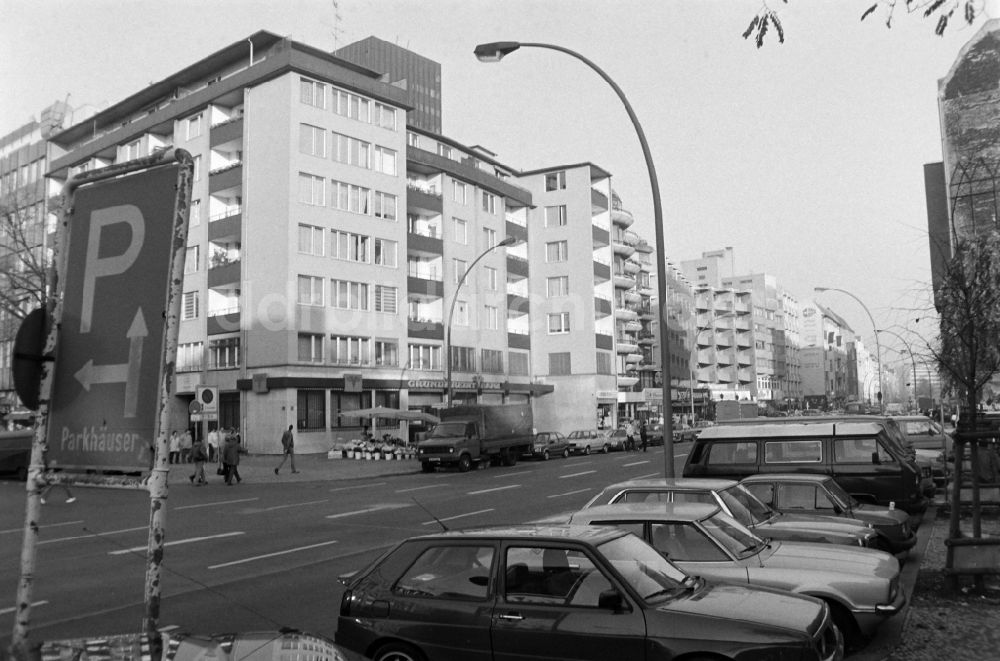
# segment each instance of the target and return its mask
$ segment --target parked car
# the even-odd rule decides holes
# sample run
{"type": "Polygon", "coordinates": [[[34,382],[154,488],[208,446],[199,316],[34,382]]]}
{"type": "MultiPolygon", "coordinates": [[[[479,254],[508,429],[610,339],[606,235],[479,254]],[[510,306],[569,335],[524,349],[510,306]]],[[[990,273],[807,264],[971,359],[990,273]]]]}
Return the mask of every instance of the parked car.
{"type": "Polygon", "coordinates": [[[917,458],[930,462],[932,477],[935,484],[940,487],[945,485],[951,472],[950,463],[954,461],[952,436],[944,430],[939,423],[925,416],[915,415],[913,416],[893,416],[892,419],[896,421],[908,447],[912,449],[917,458]]]}
{"type": "Polygon", "coordinates": [[[568,440],[562,433],[553,431],[539,432],[535,434],[530,447],[530,452],[526,455],[543,460],[547,460],[552,457],[559,456],[566,458],[570,453],[570,444],[568,440]]]}
{"type": "Polygon", "coordinates": [[[906,552],[916,544],[916,535],[909,522],[909,516],[902,510],[860,502],[853,498],[832,477],[819,475],[774,473],[750,476],[741,480],[742,484],[765,505],[786,513],[809,513],[838,516],[859,520],[871,524],[879,534],[878,545],[883,550],[896,554],[906,552]]]}
{"type": "Polygon", "coordinates": [[[823,599],[830,607],[834,621],[843,634],[848,648],[860,647],[885,619],[899,612],[907,599],[899,586],[899,562],[890,555],[878,550],[840,546],[764,540],[711,504],[689,503],[636,503],[621,505],[609,505],[581,510],[572,516],[570,524],[613,525],[640,536],[684,572],[712,580],[737,582],[778,588],[823,599]]]}
{"type": "MultiPolygon", "coordinates": [[[[621,451],[625,449],[626,439],[626,433],[624,429],[617,429],[612,431],[607,435],[608,451],[612,450],[621,451]]],[[[638,439],[636,436],[636,441],[638,444],[638,439]]]]}
{"type": "Polygon", "coordinates": [[[511,661],[516,659],[593,661],[625,658],[664,661],[677,658],[786,659],[840,661],[844,645],[827,605],[819,599],[771,589],[711,582],[684,573],[636,535],[611,527],[523,525],[447,532],[405,540],[359,573],[343,579],[347,587],[342,597],[336,635],[336,643],[377,661],[511,661]]]}
{"type": "Polygon", "coordinates": [[[710,421],[697,421],[694,426],[689,426],[682,429],[676,430],[674,434],[675,442],[693,442],[705,428],[715,425],[710,421]]]}
{"type": "Polygon", "coordinates": [[[607,433],[602,430],[593,429],[573,430],[567,437],[570,447],[572,453],[588,455],[592,452],[608,452],[610,448],[609,442],[607,440],[607,433]]]}
{"type": "Polygon", "coordinates": [[[33,428],[13,431],[0,431],[0,473],[10,474],[20,481],[24,481],[27,477],[34,434],[33,428]]]}
{"type": "Polygon", "coordinates": [[[737,481],[716,479],[653,478],[632,480],[608,486],[586,504],[585,508],[618,503],[649,502],[696,502],[716,504],[727,514],[762,537],[785,541],[829,543],[873,548],[877,546],[878,534],[870,526],[859,521],[801,514],[784,514],[767,507],[737,481]]]}

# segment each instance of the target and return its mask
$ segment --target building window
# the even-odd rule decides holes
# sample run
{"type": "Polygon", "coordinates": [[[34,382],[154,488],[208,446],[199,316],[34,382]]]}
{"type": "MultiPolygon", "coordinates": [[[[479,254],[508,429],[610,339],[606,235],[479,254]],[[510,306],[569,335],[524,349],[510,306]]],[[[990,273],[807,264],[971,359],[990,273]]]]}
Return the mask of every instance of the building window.
{"type": "Polygon", "coordinates": [[[458,300],[455,302],[454,315],[454,324],[460,326],[469,326],[468,302],[462,300],[458,300]]]}
{"type": "Polygon", "coordinates": [[[499,311],[497,307],[488,305],[484,307],[484,315],[485,313],[484,328],[491,330],[495,330],[499,329],[499,311]]]}
{"type": "Polygon", "coordinates": [[[302,305],[323,306],[323,278],[314,276],[298,275],[298,304],[302,305]]]}
{"type": "Polygon", "coordinates": [[[325,418],[325,393],[321,390],[297,390],[297,429],[325,429],[326,425],[325,418]]]}
{"type": "Polygon", "coordinates": [[[190,343],[179,344],[177,352],[177,372],[184,372],[201,371],[203,368],[203,342],[190,343]]]}
{"type": "Polygon", "coordinates": [[[566,296],[569,294],[568,289],[569,279],[567,275],[546,278],[546,285],[547,297],[551,298],[556,297],[566,296]]]}
{"type": "Polygon", "coordinates": [[[304,333],[298,333],[298,360],[304,362],[319,363],[323,363],[323,336],[320,334],[304,333]]]}
{"type": "Polygon", "coordinates": [[[463,372],[476,372],[475,359],[475,348],[451,346],[451,370],[463,372]]]}
{"type": "Polygon", "coordinates": [[[482,210],[491,214],[497,214],[497,200],[496,196],[483,190],[482,195],[482,210]]]}
{"type": "Polygon", "coordinates": [[[410,368],[414,370],[441,370],[441,347],[436,345],[410,344],[408,348],[409,352],[409,360],[410,368]]]}
{"type": "Polygon", "coordinates": [[[396,109],[377,102],[375,102],[373,108],[372,124],[395,131],[397,128],[396,109]]]}
{"type": "Polygon", "coordinates": [[[337,106],[335,110],[337,114],[366,123],[371,123],[371,101],[364,97],[341,90],[337,90],[337,106]]]}
{"type": "Polygon", "coordinates": [[[466,183],[455,180],[452,181],[453,193],[453,200],[457,203],[464,205],[467,204],[468,185],[466,183]]]}
{"type": "Polygon", "coordinates": [[[333,133],[333,160],[341,163],[348,164],[367,169],[371,168],[371,144],[356,138],[337,133],[333,133]]]}
{"type": "Polygon", "coordinates": [[[199,291],[189,291],[182,294],[182,320],[191,320],[199,318],[199,291]]]}
{"type": "Polygon", "coordinates": [[[606,374],[608,375],[612,374],[612,362],[610,353],[600,351],[596,353],[596,372],[599,374],[606,374]]]}
{"type": "Polygon", "coordinates": [[[335,308],[342,309],[369,310],[369,305],[368,284],[364,283],[338,280],[331,280],[331,288],[330,305],[335,308]]]}
{"type": "Polygon", "coordinates": [[[458,259],[453,259],[454,282],[459,283],[462,279],[465,273],[468,266],[467,261],[458,259]]]}
{"type": "Polygon", "coordinates": [[[497,231],[489,228],[483,228],[484,246],[485,249],[490,249],[494,248],[497,244],[497,231]]]}
{"type": "Polygon", "coordinates": [[[509,351],[508,356],[509,374],[516,376],[527,376],[529,373],[528,353],[509,351]]]}
{"type": "Polygon", "coordinates": [[[191,140],[200,136],[201,134],[202,114],[199,114],[186,120],[186,140],[191,140]]]}
{"type": "Polygon", "coordinates": [[[332,335],[330,339],[330,363],[341,365],[368,365],[370,360],[370,338],[332,335]]]}
{"type": "Polygon", "coordinates": [[[374,292],[375,299],[374,304],[374,311],[392,314],[397,314],[397,304],[398,290],[395,286],[375,285],[374,292]]]}
{"type": "Polygon", "coordinates": [[[197,272],[200,268],[199,257],[199,252],[200,246],[196,245],[187,247],[186,251],[184,272],[185,274],[197,272]]]}
{"type": "Polygon", "coordinates": [[[343,260],[366,263],[369,261],[368,255],[369,237],[362,235],[336,230],[332,230],[332,237],[333,240],[331,253],[334,258],[343,260]]]}
{"type": "MultiPolygon", "coordinates": [[[[438,143],[437,148],[437,154],[445,158],[453,159],[453,153],[452,148],[442,143],[438,143]]],[[[464,200],[461,202],[464,204],[464,200]]],[[[456,199],[455,201],[460,201],[456,199]]]]}
{"type": "Polygon", "coordinates": [[[325,231],[321,227],[304,224],[298,224],[298,249],[299,253],[319,256],[323,256],[325,252],[324,243],[325,231]]]}
{"type": "Polygon", "coordinates": [[[567,209],[566,205],[560,205],[556,206],[545,206],[545,227],[550,227],[565,226],[567,223],[567,209]]]}
{"type": "Polygon", "coordinates": [[[397,199],[395,195],[377,191],[374,194],[374,210],[373,212],[375,216],[386,220],[395,221],[397,217],[397,199]]]}
{"type": "Polygon", "coordinates": [[[374,359],[375,365],[380,366],[394,367],[398,365],[398,344],[394,341],[378,340],[374,342],[374,359]]]}
{"type": "Polygon", "coordinates": [[[370,213],[371,192],[368,188],[336,181],[331,181],[333,198],[332,203],[334,208],[355,213],[366,214],[370,213]]]}
{"type": "Polygon", "coordinates": [[[201,220],[201,209],[200,200],[193,200],[190,205],[189,218],[189,227],[193,227],[199,225],[201,220]]]}
{"type": "Polygon", "coordinates": [[[562,334],[570,332],[570,312],[561,312],[559,313],[552,313],[548,314],[548,330],[549,334],[562,334]]]}
{"type": "Polygon", "coordinates": [[[300,124],[299,151],[305,154],[321,157],[326,157],[325,129],[302,123],[304,124],[300,124]]]}
{"type": "Polygon", "coordinates": [[[240,342],[238,337],[233,337],[209,341],[209,369],[224,369],[239,367],[239,354],[240,342]]]}
{"type": "Polygon", "coordinates": [[[453,231],[454,241],[460,244],[467,245],[468,241],[467,230],[467,223],[465,220],[457,218],[453,218],[453,231]]]}
{"type": "Polygon", "coordinates": [[[374,158],[373,169],[384,174],[396,176],[397,172],[397,151],[380,146],[376,146],[374,152],[374,158]]]}
{"type": "Polygon", "coordinates": [[[313,106],[318,108],[325,109],[326,105],[326,96],[325,92],[326,88],[324,84],[304,78],[300,78],[300,101],[305,104],[313,106]]]}
{"type": "Polygon", "coordinates": [[[201,155],[196,155],[193,159],[193,181],[197,182],[201,180],[201,155]]]}
{"type": "Polygon", "coordinates": [[[546,262],[552,263],[568,261],[568,244],[566,240],[558,241],[546,243],[546,262]]]}
{"type": "Polygon", "coordinates": [[[325,205],[325,187],[323,177],[300,172],[299,175],[299,201],[304,204],[320,206],[325,205]]]}
{"type": "Polygon", "coordinates": [[[566,189],[566,171],[559,171],[546,174],[545,177],[545,191],[551,191],[566,189]]]}
{"type": "MultiPolygon", "coordinates": [[[[142,156],[141,143],[140,139],[127,144],[126,144],[123,151],[124,153],[124,160],[133,160],[142,156]]],[[[21,173],[21,181],[23,185],[27,183],[27,169],[26,165],[21,173]]]]}
{"type": "Polygon", "coordinates": [[[488,267],[484,267],[484,272],[486,277],[487,289],[491,291],[498,291],[498,272],[496,268],[486,266],[488,267]]]}
{"type": "Polygon", "coordinates": [[[407,131],[407,142],[409,147],[419,148],[420,144],[419,135],[415,133],[407,131]]]}
{"type": "Polygon", "coordinates": [[[377,238],[373,240],[373,264],[393,268],[397,267],[397,242],[389,240],[377,238]]]}
{"type": "Polygon", "coordinates": [[[486,349],[482,349],[481,354],[481,371],[486,373],[499,374],[503,374],[503,352],[499,350],[486,349]]]}
{"type": "Polygon", "coordinates": [[[571,374],[571,352],[549,353],[549,371],[550,375],[567,375],[571,374]]]}

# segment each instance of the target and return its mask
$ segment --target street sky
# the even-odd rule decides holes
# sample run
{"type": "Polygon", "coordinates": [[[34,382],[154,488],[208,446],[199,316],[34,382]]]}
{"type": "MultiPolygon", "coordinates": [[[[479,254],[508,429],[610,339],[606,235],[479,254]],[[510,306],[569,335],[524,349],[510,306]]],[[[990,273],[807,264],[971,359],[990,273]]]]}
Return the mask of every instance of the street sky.
{"type": "MultiPolygon", "coordinates": [[[[875,0],[771,0],[786,33],[781,45],[772,29],[762,50],[740,36],[762,4],[759,0],[191,0],[0,0],[0,82],[0,135],[14,130],[55,100],[103,108],[262,28],[327,51],[371,35],[402,45],[443,65],[443,134],[467,145],[483,145],[516,170],[590,161],[613,173],[613,185],[638,220],[633,228],[654,243],[650,184],[636,134],[613,90],[584,64],[562,53],[524,48],[496,64],[480,64],[471,53],[477,43],[503,40],[543,42],[569,47],[594,61],[618,83],[633,106],[650,143],[663,200],[666,253],[675,262],[698,257],[705,251],[733,246],[737,274],[768,272],[801,300],[812,298],[814,285],[846,289],[866,303],[878,325],[906,335],[915,346],[937,334],[930,318],[930,271],[922,165],[942,160],[936,82],[947,75],[963,45],[983,26],[983,18],[970,28],[956,23],[940,38],[933,33],[936,20],[906,14],[901,1],[892,29],[886,29],[882,8],[862,23],[859,16],[875,0]]],[[[817,300],[843,316],[871,347],[872,325],[861,306],[844,294],[827,292],[817,300]]]]}

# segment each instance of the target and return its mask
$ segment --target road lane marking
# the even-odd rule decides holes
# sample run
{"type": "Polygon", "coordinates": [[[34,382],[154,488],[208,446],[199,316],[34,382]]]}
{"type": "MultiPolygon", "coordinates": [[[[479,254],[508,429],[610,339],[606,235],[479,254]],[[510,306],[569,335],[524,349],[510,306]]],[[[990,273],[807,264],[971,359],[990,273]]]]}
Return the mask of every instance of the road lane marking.
{"type": "Polygon", "coordinates": [[[516,488],[518,488],[522,485],[516,484],[512,485],[508,485],[500,487],[479,490],[475,491],[467,492],[466,495],[476,495],[498,491],[506,490],[516,488]]]}
{"type": "Polygon", "coordinates": [[[421,524],[425,526],[430,525],[440,524],[441,522],[448,521],[490,512],[495,510],[493,508],[492,508],[471,512],[450,517],[437,519],[432,521],[424,522],[421,524]]]}
{"type": "Polygon", "coordinates": [[[654,472],[656,473],[651,473],[635,477],[634,479],[644,479],[651,478],[662,477],[662,474],[658,472],[654,472]]]}
{"type": "Polygon", "coordinates": [[[334,519],[384,510],[399,509],[413,506],[409,503],[388,503],[386,504],[381,504],[360,510],[329,515],[324,518],[334,519]]]}
{"type": "MultiPolygon", "coordinates": [[[[43,530],[60,526],[73,525],[83,523],[83,520],[76,520],[78,521],[73,521],[50,524],[39,526],[39,530],[43,530]]],[[[18,533],[23,532],[24,528],[23,526],[18,528],[4,530],[0,531],[0,534],[18,533]]]]}
{"type": "Polygon", "coordinates": [[[206,567],[211,570],[255,561],[279,556],[297,552],[326,546],[338,543],[337,539],[329,541],[285,550],[267,554],[255,556],[210,566],[206,567]]]}
{"type": "Polygon", "coordinates": [[[426,490],[426,489],[443,488],[449,485],[443,484],[437,484],[435,485],[429,485],[418,487],[406,489],[398,490],[394,493],[406,493],[415,491],[426,490]]]}
{"type": "Polygon", "coordinates": [[[208,507],[246,502],[250,502],[260,500],[256,497],[251,498],[235,499],[234,500],[220,501],[183,506],[172,508],[176,511],[181,510],[208,507]]]}
{"type": "MultiPolygon", "coordinates": [[[[226,533],[215,535],[189,538],[167,542],[163,544],[164,547],[191,543],[195,542],[211,540],[236,536],[244,535],[245,533],[241,531],[226,533]]],[[[147,550],[147,546],[142,546],[108,552],[109,555],[122,555],[132,553],[143,552],[147,550]]]]}
{"type": "Polygon", "coordinates": [[[289,508],[317,504],[325,503],[329,502],[329,498],[320,500],[311,501],[289,504],[274,506],[257,510],[254,512],[264,512],[289,508]]]}
{"type": "MultiPolygon", "coordinates": [[[[18,607],[10,607],[6,608],[0,609],[0,615],[4,615],[12,613],[16,611],[18,607]]],[[[39,606],[45,605],[49,603],[47,600],[40,600],[42,601],[33,602],[31,605],[32,608],[39,606]]]]}
{"type": "Polygon", "coordinates": [[[368,488],[376,486],[382,486],[386,484],[386,482],[382,482],[380,483],[368,483],[361,485],[342,487],[331,489],[330,488],[330,492],[335,492],[368,488]]]}
{"type": "Polygon", "coordinates": [[[646,464],[650,463],[649,460],[642,460],[644,461],[640,461],[629,463],[623,464],[623,467],[629,467],[646,464]]]}
{"type": "Polygon", "coordinates": [[[99,538],[111,535],[144,530],[148,531],[148,526],[141,526],[132,528],[101,532],[92,532],[84,535],[74,536],[38,541],[38,545],[46,544],[92,538],[99,538]]]}
{"type": "Polygon", "coordinates": [[[596,473],[596,470],[588,470],[586,471],[558,476],[560,480],[563,479],[585,475],[596,473]]]}
{"type": "Polygon", "coordinates": [[[496,479],[502,479],[512,477],[517,477],[523,475],[527,475],[533,472],[533,470],[521,470],[521,471],[501,473],[493,476],[495,480],[496,479]]]}
{"type": "Polygon", "coordinates": [[[559,494],[555,494],[547,496],[547,498],[555,498],[569,496],[590,491],[592,489],[586,488],[580,489],[572,491],[559,494]]]}

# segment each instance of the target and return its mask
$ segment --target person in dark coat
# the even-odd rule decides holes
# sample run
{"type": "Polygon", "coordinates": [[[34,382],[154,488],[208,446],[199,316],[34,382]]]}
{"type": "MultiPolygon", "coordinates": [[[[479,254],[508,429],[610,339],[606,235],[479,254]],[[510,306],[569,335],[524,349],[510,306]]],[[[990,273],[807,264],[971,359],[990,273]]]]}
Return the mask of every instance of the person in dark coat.
{"type": "Polygon", "coordinates": [[[642,451],[645,452],[647,451],[648,441],[648,436],[647,427],[645,421],[641,421],[639,432],[640,436],[642,451]]]}
{"type": "Polygon", "coordinates": [[[235,435],[227,433],[222,452],[225,481],[227,485],[231,485],[234,478],[240,483],[242,480],[238,473],[239,455],[239,443],[235,435]]]}

